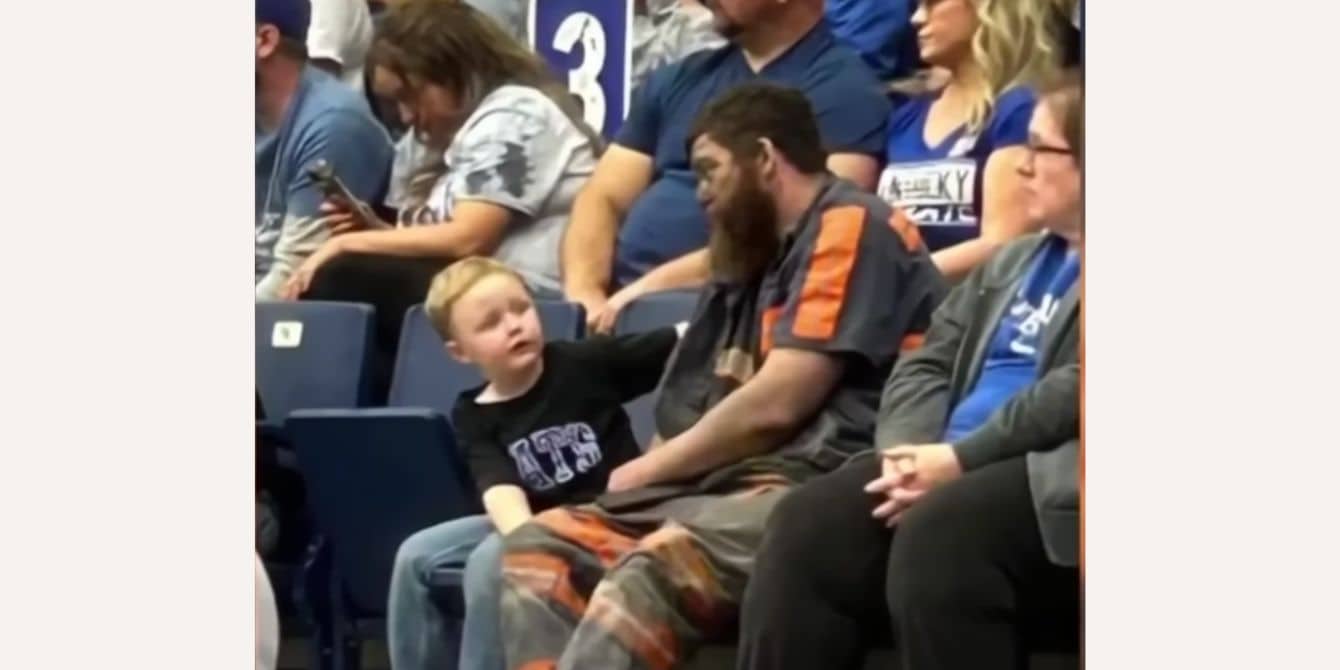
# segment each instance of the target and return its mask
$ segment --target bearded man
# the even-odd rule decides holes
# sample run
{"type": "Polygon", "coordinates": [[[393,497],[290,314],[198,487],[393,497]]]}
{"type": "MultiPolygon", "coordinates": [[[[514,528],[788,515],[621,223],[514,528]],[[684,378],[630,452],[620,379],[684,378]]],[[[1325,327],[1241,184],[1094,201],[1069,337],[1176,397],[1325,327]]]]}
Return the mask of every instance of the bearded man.
{"type": "Polygon", "coordinates": [[[733,636],[739,604],[769,512],[789,489],[835,467],[871,445],[880,392],[901,347],[916,343],[946,287],[909,222],[875,197],[828,173],[814,111],[801,91],[759,82],[735,87],[705,107],[690,132],[692,165],[697,177],[697,195],[712,225],[709,250],[714,279],[704,290],[694,316],[666,370],[656,409],[657,436],[648,452],[611,472],[607,493],[593,504],[548,510],[505,537],[503,613],[507,666],[514,669],[671,668],[685,661],[701,642],[733,636]]]}

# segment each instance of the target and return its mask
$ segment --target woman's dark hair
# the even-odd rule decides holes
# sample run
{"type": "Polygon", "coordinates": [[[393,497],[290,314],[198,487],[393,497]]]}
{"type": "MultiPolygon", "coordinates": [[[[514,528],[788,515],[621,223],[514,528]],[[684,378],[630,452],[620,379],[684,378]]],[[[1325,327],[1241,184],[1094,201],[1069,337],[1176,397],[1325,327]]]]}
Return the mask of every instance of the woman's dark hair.
{"type": "MultiPolygon", "coordinates": [[[[503,85],[514,84],[536,88],[549,97],[576,127],[590,140],[593,151],[599,156],[604,141],[583,119],[573,97],[558,81],[541,58],[515,39],[494,21],[462,0],[408,0],[387,10],[380,19],[369,56],[369,65],[385,68],[407,82],[410,75],[441,86],[454,94],[462,103],[462,118],[467,117],[488,94],[503,85]]],[[[441,155],[427,168],[442,173],[441,155]]],[[[430,187],[435,179],[425,179],[430,187]]]]}

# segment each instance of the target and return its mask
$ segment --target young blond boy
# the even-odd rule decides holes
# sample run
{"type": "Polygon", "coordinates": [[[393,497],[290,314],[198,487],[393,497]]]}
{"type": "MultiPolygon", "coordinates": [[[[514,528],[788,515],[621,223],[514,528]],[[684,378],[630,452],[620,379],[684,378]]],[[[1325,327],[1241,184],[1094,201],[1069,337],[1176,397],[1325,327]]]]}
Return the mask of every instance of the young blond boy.
{"type": "Polygon", "coordinates": [[[449,667],[450,645],[443,616],[430,596],[429,577],[435,569],[464,563],[466,612],[458,667],[462,670],[502,670],[503,664],[499,617],[501,537],[527,521],[534,514],[558,505],[586,503],[605,491],[609,472],[641,453],[621,405],[654,389],[679,335],[674,327],[625,337],[595,337],[580,341],[546,343],[533,299],[518,274],[495,260],[476,256],[456,262],[434,277],[424,307],[452,357],[476,367],[488,383],[461,394],[452,412],[452,425],[488,514],[451,520],[414,534],[399,547],[392,576],[388,623],[388,645],[395,670],[449,667]]]}

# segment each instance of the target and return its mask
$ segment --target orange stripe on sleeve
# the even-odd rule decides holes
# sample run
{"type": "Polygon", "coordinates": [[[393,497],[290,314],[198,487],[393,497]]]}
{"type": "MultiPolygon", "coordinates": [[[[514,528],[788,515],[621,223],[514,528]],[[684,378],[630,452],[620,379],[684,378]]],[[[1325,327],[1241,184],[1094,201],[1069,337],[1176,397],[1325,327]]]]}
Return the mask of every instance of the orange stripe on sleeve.
{"type": "Polygon", "coordinates": [[[857,206],[847,206],[830,209],[822,214],[820,231],[811,254],[810,263],[802,289],[793,327],[793,335],[807,339],[829,339],[836,333],[838,321],[845,302],[847,287],[856,263],[860,239],[867,214],[865,209],[857,206]]]}
{"type": "Polygon", "coordinates": [[[915,252],[922,248],[923,242],[918,227],[902,209],[895,209],[889,220],[890,226],[900,238],[908,252],[915,252]]]}

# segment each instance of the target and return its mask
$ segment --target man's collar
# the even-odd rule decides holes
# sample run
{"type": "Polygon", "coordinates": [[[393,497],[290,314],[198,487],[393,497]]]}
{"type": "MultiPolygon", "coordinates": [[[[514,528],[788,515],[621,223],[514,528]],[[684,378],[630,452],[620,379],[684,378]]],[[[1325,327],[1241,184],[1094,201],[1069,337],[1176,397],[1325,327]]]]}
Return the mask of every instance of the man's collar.
{"type": "MultiPolygon", "coordinates": [[[[761,74],[765,71],[793,62],[807,65],[814,61],[821,52],[833,43],[833,37],[823,17],[797,40],[775,57],[766,63],[756,74],[761,74]]],[[[747,55],[743,47],[737,43],[732,43],[741,59],[747,64],[748,60],[747,55]]]]}
{"type": "Polygon", "coordinates": [[[815,218],[814,213],[827,194],[837,182],[837,178],[832,174],[825,172],[817,178],[817,188],[814,197],[782,237],[784,244],[789,245],[805,226],[806,222],[815,218]]]}

